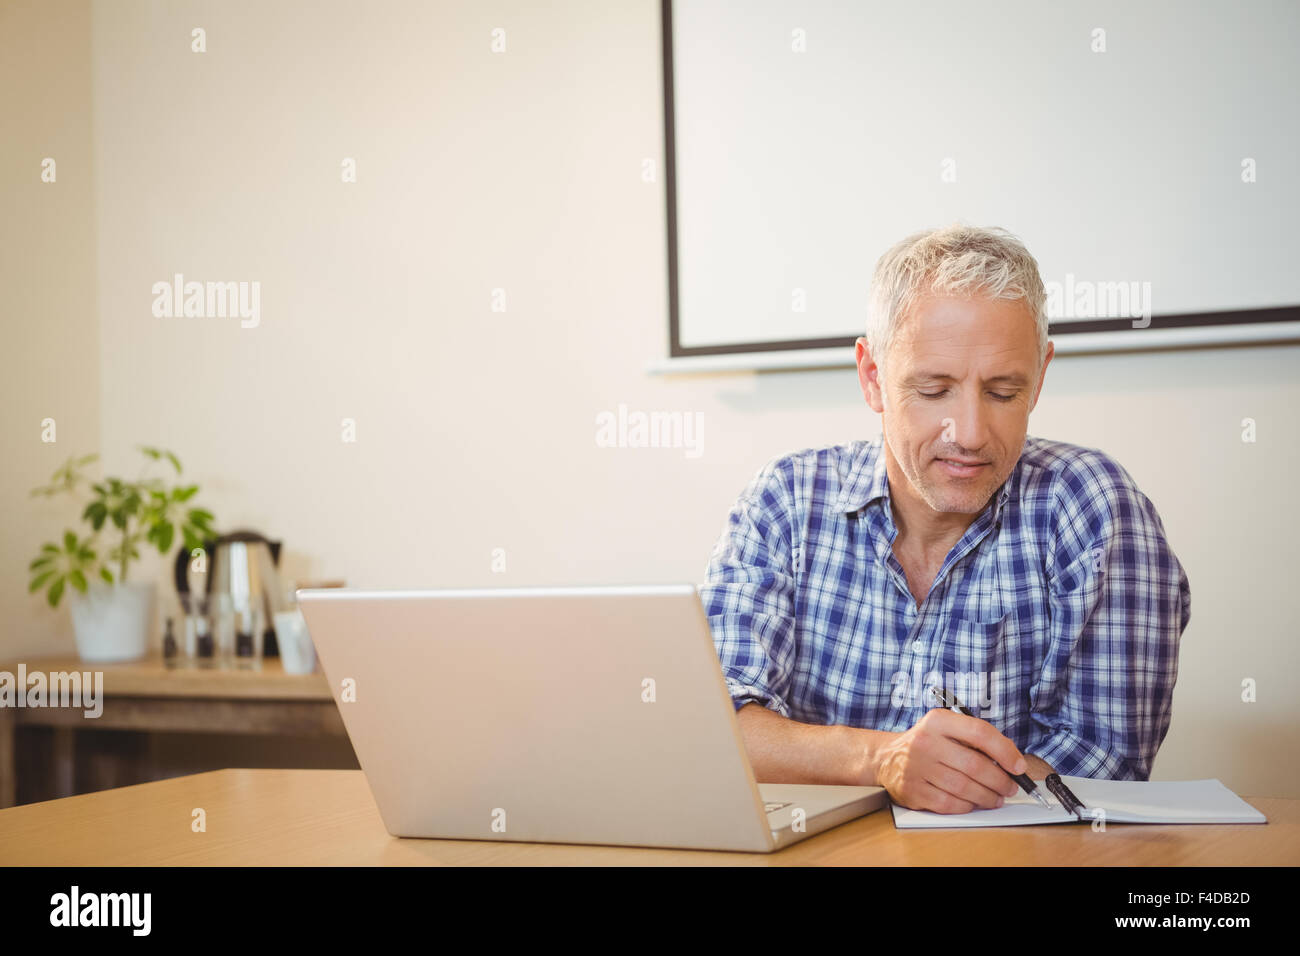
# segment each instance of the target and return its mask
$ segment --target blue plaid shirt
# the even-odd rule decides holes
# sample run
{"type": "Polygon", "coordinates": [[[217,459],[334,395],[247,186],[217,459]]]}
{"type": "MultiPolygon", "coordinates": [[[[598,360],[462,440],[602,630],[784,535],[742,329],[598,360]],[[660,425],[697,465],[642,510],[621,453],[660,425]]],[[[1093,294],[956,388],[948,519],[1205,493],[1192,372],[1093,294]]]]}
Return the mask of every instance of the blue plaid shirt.
{"type": "Polygon", "coordinates": [[[1028,754],[1035,754],[1063,775],[1146,780],[1170,722],[1180,637],[1190,617],[1190,592],[1186,575],[1170,547],[1155,508],[1120,465],[1100,451],[1029,437],[1010,476],[947,556],[925,600],[917,607],[891,546],[896,535],[881,439],[803,451],[776,459],[758,471],[731,511],[700,591],[726,681],[737,710],[752,700],[799,722],[903,732],[936,705],[929,688],[944,687],[1028,754]]]}

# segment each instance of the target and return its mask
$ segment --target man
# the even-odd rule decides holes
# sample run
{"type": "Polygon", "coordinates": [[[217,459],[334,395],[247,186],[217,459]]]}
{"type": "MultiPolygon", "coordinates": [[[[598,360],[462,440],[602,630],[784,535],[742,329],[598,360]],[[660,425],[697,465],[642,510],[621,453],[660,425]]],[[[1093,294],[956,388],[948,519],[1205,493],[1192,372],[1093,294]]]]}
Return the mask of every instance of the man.
{"type": "Polygon", "coordinates": [[[882,417],[881,439],[788,454],[763,467],[739,497],[711,559],[701,595],[754,770],[760,781],[880,785],[901,805],[948,814],[994,807],[1019,791],[1010,772],[1146,780],[1170,721],[1179,640],[1190,614],[1190,589],[1154,507],[1121,466],[1100,451],[1026,436],[1052,354],[1038,263],[1004,230],[955,226],[910,236],[882,255],[873,277],[866,336],[855,343],[858,375],[866,403],[882,417]],[[964,715],[937,703],[936,686],[979,716],[964,715]]]}

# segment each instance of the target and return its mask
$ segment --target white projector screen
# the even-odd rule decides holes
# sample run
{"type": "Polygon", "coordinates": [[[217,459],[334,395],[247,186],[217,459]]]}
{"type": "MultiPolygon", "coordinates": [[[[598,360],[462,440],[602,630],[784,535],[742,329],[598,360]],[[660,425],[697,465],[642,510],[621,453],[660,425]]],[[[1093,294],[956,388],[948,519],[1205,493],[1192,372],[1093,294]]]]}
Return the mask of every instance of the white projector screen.
{"type": "Polygon", "coordinates": [[[737,367],[843,363],[864,327],[868,286],[876,260],[891,244],[913,232],[954,222],[1003,226],[1021,238],[1040,263],[1058,352],[1289,340],[1300,337],[1300,136],[1298,126],[1300,4],[1292,0],[1230,0],[1058,3],[1035,0],[937,0],[924,4],[814,0],[662,0],[669,240],[670,364],[712,356],[737,367]]]}

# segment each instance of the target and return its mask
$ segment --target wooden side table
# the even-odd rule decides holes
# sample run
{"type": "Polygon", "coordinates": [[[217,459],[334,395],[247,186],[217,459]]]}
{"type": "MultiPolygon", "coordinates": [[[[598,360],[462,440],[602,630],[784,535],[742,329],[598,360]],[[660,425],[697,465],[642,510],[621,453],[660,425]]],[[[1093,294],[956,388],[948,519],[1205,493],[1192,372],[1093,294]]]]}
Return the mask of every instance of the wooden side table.
{"type": "MultiPolygon", "coordinates": [[[[260,670],[167,668],[156,653],[138,662],[109,664],[89,664],[74,656],[40,658],[22,661],[27,673],[103,672],[101,716],[87,717],[82,706],[0,707],[0,808],[14,806],[17,794],[17,730],[27,727],[48,727],[54,730],[53,764],[57,796],[72,795],[77,731],[118,730],[235,734],[346,737],[346,731],[322,672],[305,675],[286,674],[278,658],[263,660],[260,670]]],[[[0,665],[17,679],[20,661],[0,665]]]]}

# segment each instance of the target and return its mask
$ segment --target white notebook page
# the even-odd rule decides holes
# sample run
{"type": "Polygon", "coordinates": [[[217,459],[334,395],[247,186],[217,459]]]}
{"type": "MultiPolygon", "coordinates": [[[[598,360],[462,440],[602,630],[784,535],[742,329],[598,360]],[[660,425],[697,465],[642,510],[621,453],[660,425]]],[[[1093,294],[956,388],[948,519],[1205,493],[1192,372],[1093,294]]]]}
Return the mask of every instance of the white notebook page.
{"type": "MultiPolygon", "coordinates": [[[[1085,806],[1085,820],[1092,820],[1091,811],[1101,808],[1106,822],[1129,823],[1266,823],[1266,818],[1216,779],[1189,781],[1112,781],[1062,775],[1062,781],[1085,806]]],[[[987,810],[974,810],[965,814],[944,814],[913,810],[893,805],[894,822],[898,828],[957,828],[1028,825],[1077,821],[1078,817],[1065,811],[1040,780],[1037,787],[1053,806],[1051,810],[1044,809],[1030,796],[1022,792],[1008,799],[1003,807],[987,810]]]]}

